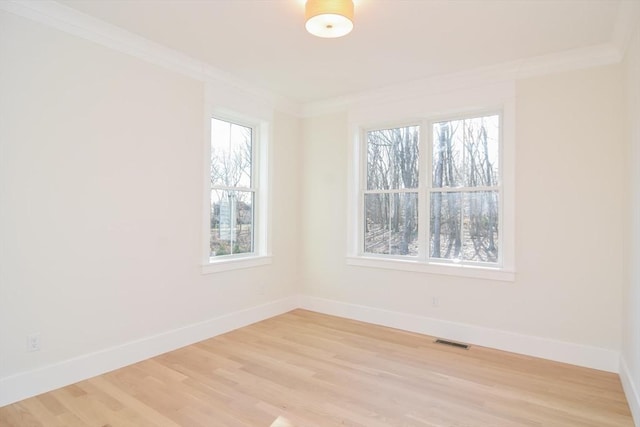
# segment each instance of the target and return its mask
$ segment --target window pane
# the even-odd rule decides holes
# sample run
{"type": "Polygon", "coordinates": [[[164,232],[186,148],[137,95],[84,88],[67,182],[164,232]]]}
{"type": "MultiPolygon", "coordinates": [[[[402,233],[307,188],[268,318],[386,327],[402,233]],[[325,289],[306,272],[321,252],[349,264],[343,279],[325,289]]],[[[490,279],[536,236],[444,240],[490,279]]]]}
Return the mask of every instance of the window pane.
{"type": "Polygon", "coordinates": [[[499,114],[468,119],[439,122],[433,125],[433,169],[432,184],[434,188],[468,186],[466,187],[485,186],[498,186],[500,119],[499,114]]]}
{"type": "Polygon", "coordinates": [[[498,262],[499,228],[498,201],[500,196],[496,190],[487,192],[434,192],[431,196],[431,211],[430,256],[434,258],[461,261],[487,262],[494,263],[498,262]]]}
{"type": "Polygon", "coordinates": [[[238,187],[250,188],[252,184],[251,177],[252,139],[252,128],[239,125],[216,119],[212,119],[211,126],[212,130],[211,141],[211,182],[213,186],[238,187]]]}
{"type": "Polygon", "coordinates": [[[211,222],[210,245],[210,256],[217,256],[253,252],[253,205],[254,193],[249,191],[239,191],[211,190],[211,222]]]}
{"type": "Polygon", "coordinates": [[[365,194],[364,199],[365,208],[364,253],[370,253],[388,254],[389,240],[390,242],[388,223],[389,225],[389,194],[365,194]]]}
{"type": "Polygon", "coordinates": [[[377,130],[367,132],[367,189],[409,189],[418,187],[418,177],[419,151],[418,147],[419,133],[419,126],[409,126],[400,128],[377,130]]]}
{"type": "Polygon", "coordinates": [[[465,181],[464,185],[469,187],[484,186],[494,186],[498,185],[499,132],[499,115],[495,115],[464,120],[465,174],[465,181]]]}
{"type": "Polygon", "coordinates": [[[386,193],[384,194],[365,194],[365,234],[364,253],[399,255],[418,256],[418,214],[417,193],[386,193]]]}
{"type": "Polygon", "coordinates": [[[463,250],[465,260],[496,263],[498,260],[498,232],[499,228],[498,219],[498,192],[477,192],[469,193],[464,196],[463,250]]]}
{"type": "Polygon", "coordinates": [[[434,188],[451,187],[457,187],[462,186],[463,178],[463,160],[464,142],[463,140],[464,120],[455,120],[437,123],[433,124],[433,149],[432,168],[433,174],[432,179],[434,188]]]}
{"type": "Polygon", "coordinates": [[[462,193],[456,192],[433,192],[431,196],[430,244],[430,256],[434,258],[454,260],[460,260],[462,243],[461,234],[461,197],[462,193]]]}

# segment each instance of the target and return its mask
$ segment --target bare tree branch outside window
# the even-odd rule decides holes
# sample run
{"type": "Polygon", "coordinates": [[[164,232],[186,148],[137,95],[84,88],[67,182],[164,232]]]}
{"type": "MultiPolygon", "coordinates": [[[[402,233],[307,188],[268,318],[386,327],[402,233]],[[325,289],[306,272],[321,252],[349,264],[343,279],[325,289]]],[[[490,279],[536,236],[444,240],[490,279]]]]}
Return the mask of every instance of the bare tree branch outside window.
{"type": "Polygon", "coordinates": [[[364,195],[365,215],[365,238],[364,247],[366,253],[418,256],[418,203],[419,127],[414,125],[406,127],[371,131],[367,133],[367,190],[364,195]]]}
{"type": "Polygon", "coordinates": [[[217,119],[212,119],[211,159],[210,166],[211,188],[210,253],[211,257],[254,252],[253,234],[254,214],[253,208],[255,197],[252,172],[253,134],[252,128],[217,119]]]}
{"type": "Polygon", "coordinates": [[[362,194],[364,211],[363,224],[364,232],[363,253],[370,254],[417,257],[422,252],[430,259],[443,262],[496,264],[499,260],[500,198],[500,114],[434,122],[431,128],[430,177],[425,189],[419,181],[421,163],[420,156],[420,129],[418,125],[366,131],[366,154],[365,187],[362,194]],[[419,230],[420,216],[427,215],[423,220],[427,230],[419,230]],[[429,212],[418,212],[421,199],[429,212]]]}
{"type": "Polygon", "coordinates": [[[430,257],[458,261],[467,261],[497,263],[498,259],[499,205],[499,178],[498,173],[500,125],[498,115],[440,122],[433,125],[432,182],[430,226],[430,257]]]}

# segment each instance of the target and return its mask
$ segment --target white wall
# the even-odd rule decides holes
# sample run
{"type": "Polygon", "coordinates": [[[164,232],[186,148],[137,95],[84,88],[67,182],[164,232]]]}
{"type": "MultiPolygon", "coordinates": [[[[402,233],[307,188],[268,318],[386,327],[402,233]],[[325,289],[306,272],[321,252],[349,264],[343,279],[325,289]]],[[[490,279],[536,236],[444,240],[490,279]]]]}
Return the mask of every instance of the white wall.
{"type": "MultiPolygon", "coordinates": [[[[512,283],[351,266],[345,265],[347,152],[348,142],[346,113],[306,119],[304,123],[303,182],[303,241],[305,294],[310,296],[309,306],[321,306],[342,314],[402,326],[413,322],[420,331],[446,333],[462,325],[473,325],[476,342],[488,344],[499,337],[517,340],[519,335],[544,338],[546,344],[553,346],[553,341],[577,344],[571,350],[604,355],[603,369],[617,370],[617,354],[621,344],[623,257],[626,182],[624,168],[623,91],[620,66],[610,66],[518,81],[516,87],[516,281],[512,283]],[[432,296],[440,297],[440,307],[431,306],[432,296]],[[492,331],[496,332],[491,338],[479,336],[492,331]],[[505,335],[495,331],[514,333],[505,335]]],[[[579,353],[573,362],[598,366],[598,362],[592,363],[579,353]]],[[[557,359],[568,360],[557,353],[557,359]]]]}
{"type": "Polygon", "coordinates": [[[620,295],[624,274],[623,268],[624,256],[622,244],[625,235],[626,202],[623,90],[620,66],[611,66],[522,81],[518,85],[517,106],[517,230],[517,250],[516,255],[518,275],[516,287],[525,292],[511,309],[513,314],[524,310],[526,332],[615,350],[620,346],[621,303],[620,295]]]}
{"type": "Polygon", "coordinates": [[[0,10],[0,118],[0,392],[11,394],[10,387],[27,382],[29,372],[124,345],[174,330],[213,321],[221,316],[289,297],[296,292],[298,228],[298,168],[299,120],[282,113],[274,113],[272,149],[272,236],[273,264],[264,267],[207,275],[201,275],[203,198],[204,83],[0,10]],[[40,332],[43,348],[38,352],[26,353],[26,335],[40,332]]]}
{"type": "MultiPolygon", "coordinates": [[[[626,175],[623,67],[611,66],[519,81],[517,87],[516,207],[516,281],[512,283],[346,266],[348,114],[338,113],[301,120],[281,112],[273,111],[271,184],[273,264],[257,268],[206,275],[200,269],[205,92],[204,83],[16,16],[0,11],[0,248],[0,404],[19,395],[6,387],[26,384],[23,395],[74,379],[68,372],[86,362],[87,370],[78,370],[77,378],[225,329],[290,306],[278,303],[301,291],[308,301],[342,304],[341,314],[353,317],[364,307],[383,317],[400,313],[426,325],[422,332],[446,332],[473,325],[479,342],[492,344],[489,335],[543,345],[553,342],[576,344],[571,350],[617,355],[623,343],[623,355],[636,391],[640,382],[639,270],[640,224],[640,143],[638,137],[638,35],[626,65],[633,152],[633,178],[626,175]],[[634,205],[629,274],[625,275],[623,242],[628,234],[629,186],[634,205]],[[42,335],[42,351],[26,353],[26,336],[37,331],[42,335]],[[128,347],[134,350],[115,361],[106,359],[128,347]],[[440,307],[431,307],[431,297],[440,297],[440,307]],[[42,374],[63,373],[47,382],[42,374]],[[626,324],[623,342],[620,324],[626,324]]],[[[220,90],[238,102],[231,87],[220,90]]],[[[567,359],[589,364],[589,357],[573,359],[574,353],[567,359]]]]}
{"type": "Polygon", "coordinates": [[[628,233],[629,241],[628,268],[629,275],[624,291],[624,336],[622,350],[622,359],[623,363],[621,375],[627,396],[636,421],[636,425],[640,426],[640,30],[637,30],[629,48],[624,66],[626,74],[627,114],[628,121],[627,125],[629,142],[630,190],[629,196],[630,204],[630,229],[628,233]]]}
{"type": "Polygon", "coordinates": [[[302,126],[304,145],[301,158],[302,218],[301,260],[302,272],[302,294],[341,300],[349,299],[348,294],[354,284],[343,286],[347,277],[345,260],[346,254],[346,205],[347,181],[346,158],[348,142],[347,114],[334,114],[305,119],[302,126]]]}

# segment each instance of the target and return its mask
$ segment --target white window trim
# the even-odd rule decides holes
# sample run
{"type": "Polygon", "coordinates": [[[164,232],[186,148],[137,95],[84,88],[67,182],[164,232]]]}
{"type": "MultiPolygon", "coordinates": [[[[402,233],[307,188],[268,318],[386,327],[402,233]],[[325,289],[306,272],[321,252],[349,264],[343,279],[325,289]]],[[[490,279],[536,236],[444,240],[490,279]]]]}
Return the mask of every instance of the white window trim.
{"type": "Polygon", "coordinates": [[[226,271],[256,267],[271,264],[272,260],[269,238],[270,221],[269,178],[270,151],[269,147],[270,129],[268,121],[250,118],[245,116],[225,109],[215,108],[206,108],[205,116],[204,173],[203,216],[202,227],[203,245],[202,249],[203,257],[201,268],[202,275],[226,271]],[[210,257],[210,233],[211,197],[210,160],[211,156],[211,122],[214,118],[249,127],[253,129],[252,152],[252,188],[255,188],[254,213],[254,251],[250,253],[227,255],[216,257],[210,257]]]}
{"type": "Polygon", "coordinates": [[[402,259],[389,257],[378,257],[361,255],[347,257],[347,265],[375,268],[398,270],[431,274],[474,278],[481,279],[510,282],[515,280],[515,272],[505,270],[504,268],[479,266],[464,264],[459,265],[443,264],[404,257],[402,259]]]}
{"type": "MultiPolygon", "coordinates": [[[[510,282],[515,280],[515,101],[513,90],[491,91],[482,87],[476,94],[471,90],[439,95],[429,101],[437,105],[439,97],[450,107],[452,97],[454,105],[450,112],[438,110],[429,111],[416,108],[414,100],[407,111],[391,110],[399,120],[394,121],[379,122],[374,119],[384,115],[384,106],[377,107],[372,115],[369,111],[355,113],[356,120],[350,122],[350,145],[348,157],[347,250],[346,264],[354,266],[389,269],[510,282]],[[364,138],[364,130],[387,127],[392,122],[394,127],[398,124],[418,124],[425,127],[421,128],[421,146],[430,149],[431,137],[427,136],[429,142],[422,141],[425,137],[424,130],[430,131],[429,125],[440,120],[458,117],[470,117],[489,112],[500,112],[502,129],[500,149],[501,187],[500,213],[502,241],[500,265],[490,266],[433,261],[428,259],[424,248],[418,257],[397,257],[385,255],[379,256],[363,253],[363,230],[361,226],[363,208],[362,191],[361,186],[366,185],[363,175],[366,150],[364,138]],[[486,98],[479,108],[465,108],[465,99],[470,91],[469,98],[474,100],[472,105],[479,106],[478,98],[486,98]],[[421,117],[417,120],[406,120],[412,118],[421,117]],[[367,121],[369,115],[374,118],[367,121]]],[[[422,188],[426,188],[430,165],[420,176],[422,188]]],[[[425,196],[419,206],[423,213],[429,208],[425,196]]],[[[425,230],[426,225],[421,222],[419,226],[421,230],[425,230]]]]}
{"type": "Polygon", "coordinates": [[[214,260],[202,266],[202,274],[209,274],[226,271],[250,268],[272,264],[272,256],[262,256],[253,254],[241,256],[240,254],[237,256],[222,260],[214,260]]]}

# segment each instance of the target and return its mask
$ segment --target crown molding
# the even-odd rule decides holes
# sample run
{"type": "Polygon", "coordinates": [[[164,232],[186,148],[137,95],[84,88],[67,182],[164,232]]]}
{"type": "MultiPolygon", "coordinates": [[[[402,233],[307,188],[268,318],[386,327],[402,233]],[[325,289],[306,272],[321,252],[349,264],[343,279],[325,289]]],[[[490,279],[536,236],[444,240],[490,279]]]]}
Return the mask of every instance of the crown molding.
{"type": "Polygon", "coordinates": [[[617,19],[612,34],[612,42],[618,49],[623,57],[627,51],[634,33],[640,29],[640,1],[626,0],[621,2],[618,11],[617,19]]]}
{"type": "Polygon", "coordinates": [[[389,86],[348,96],[304,104],[301,113],[302,117],[309,117],[346,111],[353,107],[369,104],[373,102],[383,102],[420,96],[427,96],[466,88],[475,87],[557,73],[619,63],[623,58],[622,52],[614,43],[606,43],[589,47],[571,50],[535,57],[527,58],[459,72],[440,75],[389,86]]]}
{"type": "Polygon", "coordinates": [[[6,0],[0,2],[0,9],[43,24],[174,71],[200,81],[221,84],[249,95],[261,103],[297,117],[310,117],[347,111],[351,107],[374,102],[382,102],[410,97],[423,96],[471,87],[617,63],[621,61],[640,20],[640,2],[622,0],[612,35],[612,42],[598,45],[488,66],[460,72],[439,75],[331,99],[303,104],[254,86],[224,71],[177,51],[166,47],[52,0],[34,0],[30,1],[6,0]]]}
{"type": "Polygon", "coordinates": [[[200,81],[221,84],[246,93],[259,102],[284,112],[295,115],[300,115],[300,105],[286,98],[254,86],[224,71],[182,53],[103,21],[52,0],[34,0],[30,1],[6,0],[0,2],[0,9],[13,14],[54,28],[67,33],[143,60],[200,81]]]}
{"type": "Polygon", "coordinates": [[[584,48],[574,49],[543,56],[528,58],[521,61],[518,67],[516,78],[521,79],[589,68],[614,64],[621,62],[623,58],[622,52],[612,43],[605,43],[584,48]]]}

